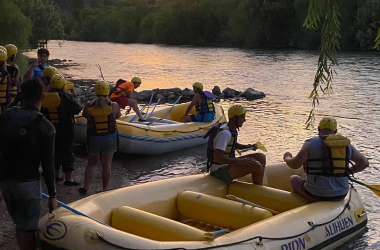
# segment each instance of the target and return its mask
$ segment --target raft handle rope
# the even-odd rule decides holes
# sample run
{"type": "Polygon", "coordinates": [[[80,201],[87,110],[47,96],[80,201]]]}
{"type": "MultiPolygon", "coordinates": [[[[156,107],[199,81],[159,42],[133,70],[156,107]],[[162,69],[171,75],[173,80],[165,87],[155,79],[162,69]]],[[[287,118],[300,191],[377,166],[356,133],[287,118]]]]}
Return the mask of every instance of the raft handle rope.
{"type": "MultiPolygon", "coordinates": [[[[273,237],[269,237],[257,236],[249,238],[248,239],[235,242],[227,244],[216,245],[207,247],[197,248],[174,248],[160,249],[163,250],[204,250],[217,248],[233,246],[236,245],[257,239],[259,241],[254,244],[262,246],[263,244],[262,240],[285,240],[294,238],[299,237],[315,229],[315,228],[323,226],[328,224],[340,217],[345,211],[345,210],[350,208],[349,204],[351,200],[351,194],[353,187],[352,183],[351,186],[348,201],[344,206],[344,209],[334,218],[326,222],[318,224],[314,224],[313,222],[308,223],[311,227],[311,228],[301,233],[292,236],[275,238],[273,237]]],[[[154,250],[152,249],[144,249],[128,248],[118,245],[107,240],[102,236],[99,233],[98,239],[112,246],[116,247],[120,249],[129,250],[154,250]]]]}

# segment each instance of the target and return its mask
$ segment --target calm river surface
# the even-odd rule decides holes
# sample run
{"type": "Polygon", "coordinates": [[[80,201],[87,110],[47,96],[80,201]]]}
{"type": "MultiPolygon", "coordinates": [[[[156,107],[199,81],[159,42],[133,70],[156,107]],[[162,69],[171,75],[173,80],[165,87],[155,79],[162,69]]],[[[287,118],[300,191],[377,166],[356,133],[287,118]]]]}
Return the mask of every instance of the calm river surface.
{"type": "MultiPolygon", "coordinates": [[[[308,99],[317,65],[318,52],[294,50],[249,50],[230,48],[219,48],[130,44],[97,43],[65,41],[61,46],[56,40],[47,44],[52,58],[69,59],[78,65],[60,70],[61,72],[76,79],[100,79],[100,73],[95,64],[100,64],[106,81],[114,82],[120,78],[131,79],[134,75],[142,78],[141,90],[145,89],[174,87],[191,88],[192,83],[199,81],[203,83],[206,89],[211,90],[216,84],[222,89],[230,87],[243,92],[249,86],[268,95],[263,99],[250,102],[240,101],[248,107],[247,121],[239,134],[240,141],[248,144],[259,140],[268,148],[267,159],[268,163],[280,162],[285,151],[297,153],[305,139],[316,135],[316,128],[310,131],[304,129],[311,105],[308,99]]],[[[380,82],[380,53],[343,52],[339,56],[333,88],[335,93],[330,97],[324,97],[316,111],[317,122],[322,116],[329,115],[337,117],[339,132],[351,139],[353,145],[370,159],[370,168],[355,176],[367,184],[380,184],[380,82]]],[[[144,157],[116,154],[113,169],[123,169],[122,174],[112,176],[113,186],[122,186],[177,176],[200,173],[204,168],[206,147],[203,146],[152,157],[144,157]]],[[[380,198],[364,187],[355,184],[360,193],[368,213],[368,230],[358,238],[346,244],[342,249],[380,249],[380,198]]],[[[225,101],[221,103],[227,109],[233,103],[225,101]]],[[[36,51],[26,53],[30,56],[35,56],[36,51]]]]}

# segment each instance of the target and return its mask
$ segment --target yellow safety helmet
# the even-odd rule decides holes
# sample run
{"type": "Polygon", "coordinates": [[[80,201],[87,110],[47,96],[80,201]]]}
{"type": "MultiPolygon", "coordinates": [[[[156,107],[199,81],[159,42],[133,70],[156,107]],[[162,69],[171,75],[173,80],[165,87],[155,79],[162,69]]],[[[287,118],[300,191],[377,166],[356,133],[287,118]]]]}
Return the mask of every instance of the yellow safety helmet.
{"type": "Polygon", "coordinates": [[[195,82],[193,85],[193,87],[197,88],[203,91],[203,84],[199,82],[195,82]]]}
{"type": "Polygon", "coordinates": [[[7,50],[4,46],[2,46],[0,45],[0,50],[8,51],[7,50]]]}
{"type": "Polygon", "coordinates": [[[8,57],[10,57],[17,54],[18,50],[16,46],[12,44],[8,44],[4,46],[6,48],[8,57]]]}
{"type": "Polygon", "coordinates": [[[109,83],[108,83],[104,81],[99,81],[95,84],[94,88],[94,92],[95,90],[96,95],[101,96],[108,96],[110,91],[110,87],[109,83]]]}
{"type": "Polygon", "coordinates": [[[5,50],[0,49],[0,62],[6,61],[8,57],[7,56],[7,51],[5,50]]]}
{"type": "Polygon", "coordinates": [[[142,82],[140,78],[138,77],[133,77],[131,80],[132,83],[141,83],[142,82]]]}
{"type": "Polygon", "coordinates": [[[58,74],[58,70],[54,67],[53,66],[49,66],[49,67],[44,68],[42,74],[43,72],[43,77],[51,77],[57,74],[58,74]]]}
{"type": "Polygon", "coordinates": [[[66,81],[65,77],[59,74],[55,74],[51,77],[50,82],[50,84],[52,89],[62,89],[64,86],[66,82],[66,81]]]}
{"type": "Polygon", "coordinates": [[[237,104],[232,106],[231,106],[228,111],[228,118],[230,118],[230,119],[234,117],[234,116],[238,116],[242,115],[246,113],[246,109],[243,105],[237,104]]]}
{"type": "Polygon", "coordinates": [[[337,122],[335,118],[331,117],[325,117],[321,119],[319,123],[319,129],[330,129],[334,131],[338,130],[337,129],[337,122]]]}

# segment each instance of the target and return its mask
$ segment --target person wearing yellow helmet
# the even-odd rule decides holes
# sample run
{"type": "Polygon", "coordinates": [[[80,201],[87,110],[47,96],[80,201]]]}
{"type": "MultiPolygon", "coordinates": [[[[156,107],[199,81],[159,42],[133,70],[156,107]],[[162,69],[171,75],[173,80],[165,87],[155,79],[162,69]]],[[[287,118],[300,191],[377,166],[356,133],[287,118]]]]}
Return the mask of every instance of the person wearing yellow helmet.
{"type": "Polygon", "coordinates": [[[139,117],[139,121],[146,121],[140,111],[138,107],[138,104],[136,99],[134,99],[133,94],[135,89],[136,89],[140,86],[142,82],[140,78],[138,77],[133,77],[130,82],[124,81],[126,80],[120,79],[118,80],[114,89],[110,95],[110,100],[114,102],[118,103],[119,107],[123,109],[127,106],[132,107],[132,108],[138,116],[139,117]]]}
{"type": "Polygon", "coordinates": [[[203,90],[203,84],[199,82],[195,82],[193,85],[193,89],[194,93],[195,93],[191,102],[185,112],[185,113],[182,118],[185,122],[191,122],[189,121],[198,122],[210,122],[215,119],[215,108],[213,104],[213,98],[215,97],[211,92],[203,90]],[[196,114],[188,115],[191,111],[194,106],[196,107],[196,114]]]}
{"type": "Polygon", "coordinates": [[[50,66],[47,64],[50,53],[47,49],[43,48],[39,48],[37,52],[37,56],[38,58],[33,60],[30,67],[28,69],[26,73],[24,74],[23,79],[26,80],[33,78],[37,78],[41,79],[43,76],[43,69],[50,66]]]}
{"type": "Polygon", "coordinates": [[[55,149],[55,157],[56,181],[62,181],[60,170],[62,168],[66,178],[64,185],[69,186],[76,186],[80,184],[73,179],[74,163],[75,159],[73,154],[74,148],[74,124],[75,122],[74,115],[79,114],[83,107],[73,98],[72,94],[68,92],[64,92],[64,88],[66,80],[61,74],[54,74],[50,80],[50,85],[51,89],[45,93],[45,97],[42,101],[42,106],[41,111],[45,116],[54,126],[56,130],[55,149]]]}
{"type": "Polygon", "coordinates": [[[325,117],[320,120],[318,128],[318,136],[305,141],[300,151],[293,157],[290,152],[286,152],[283,157],[284,160],[289,167],[293,169],[298,169],[303,166],[306,173],[306,179],[296,175],[290,176],[290,182],[293,188],[293,192],[299,194],[311,202],[335,200],[341,200],[345,198],[349,190],[348,175],[362,171],[369,166],[368,159],[351,144],[349,139],[341,135],[337,134],[337,122],[335,118],[331,117],[325,117]],[[349,160],[355,163],[349,167],[349,160]]]}
{"type": "Polygon", "coordinates": [[[238,149],[252,148],[257,149],[257,145],[249,145],[241,144],[237,142],[238,136],[238,129],[243,126],[243,125],[246,120],[246,108],[242,105],[238,104],[230,107],[228,111],[229,120],[227,124],[216,124],[206,133],[205,138],[209,137],[208,141],[207,158],[207,168],[211,175],[224,181],[229,184],[235,179],[251,174],[252,182],[261,186],[263,184],[263,180],[266,162],[266,156],[261,153],[255,153],[235,158],[235,150],[238,149]]]}
{"type": "Polygon", "coordinates": [[[7,70],[10,76],[10,81],[11,81],[10,85],[11,91],[10,89],[11,102],[10,100],[11,104],[18,93],[19,85],[21,83],[20,74],[20,70],[17,64],[14,63],[14,60],[18,52],[18,50],[16,46],[12,44],[8,44],[4,46],[7,50],[7,70]]]}
{"type": "Polygon", "coordinates": [[[110,84],[104,81],[99,81],[94,85],[94,90],[97,96],[94,100],[86,103],[83,110],[82,115],[87,118],[87,135],[88,157],[88,161],[85,172],[84,179],[84,185],[78,189],[79,193],[85,195],[90,187],[91,180],[101,155],[103,191],[107,189],[111,173],[111,167],[113,155],[117,148],[117,143],[118,137],[117,132],[116,121],[121,115],[119,105],[115,102],[111,102],[108,98],[110,90],[110,84]]]}

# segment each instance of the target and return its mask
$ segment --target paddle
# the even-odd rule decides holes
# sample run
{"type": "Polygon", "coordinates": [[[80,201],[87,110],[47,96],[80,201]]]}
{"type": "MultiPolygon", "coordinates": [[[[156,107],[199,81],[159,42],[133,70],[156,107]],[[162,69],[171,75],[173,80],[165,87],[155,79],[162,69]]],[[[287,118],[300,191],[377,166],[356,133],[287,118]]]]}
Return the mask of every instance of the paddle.
{"type": "MultiPolygon", "coordinates": [[[[258,148],[256,149],[259,149],[264,152],[267,152],[267,150],[265,146],[259,141],[257,141],[256,144],[258,148]]],[[[251,148],[246,148],[241,150],[237,149],[236,150],[240,156],[243,152],[245,152],[249,150],[257,150],[253,147],[249,147],[251,148]]]]}
{"type": "Polygon", "coordinates": [[[241,198],[237,197],[234,195],[226,195],[226,198],[232,200],[242,202],[244,204],[246,204],[250,205],[254,207],[258,207],[269,211],[270,212],[275,215],[279,214],[280,212],[270,209],[254,203],[241,198]]]}
{"type": "Polygon", "coordinates": [[[153,123],[164,119],[169,112],[170,114],[170,112],[176,104],[181,98],[183,96],[179,96],[177,99],[169,109],[163,116],[163,117],[155,121],[153,121],[147,124],[147,125],[151,125],[153,123]]]}
{"type": "MultiPolygon", "coordinates": [[[[73,208],[58,200],[57,201],[57,202],[60,206],[65,208],[70,211],[74,212],[76,214],[86,217],[95,221],[99,223],[108,227],[112,227],[100,221],[85,214],[84,214],[81,212],[73,208]]],[[[47,194],[43,193],[42,193],[42,197],[46,198],[50,198],[49,197],[47,194]]]]}
{"type": "Polygon", "coordinates": [[[145,119],[147,115],[149,111],[149,109],[153,98],[153,94],[152,92],[150,99],[147,109],[146,113],[144,117],[145,119]]]}
{"type": "Polygon", "coordinates": [[[380,197],[380,185],[372,185],[366,184],[362,182],[357,180],[350,177],[349,178],[350,180],[354,182],[364,186],[368,188],[372,191],[378,196],[380,197]]]}
{"type": "Polygon", "coordinates": [[[147,119],[151,118],[150,117],[153,113],[155,109],[159,103],[161,99],[162,98],[158,99],[158,100],[153,108],[151,112],[148,116],[147,119]]]}

